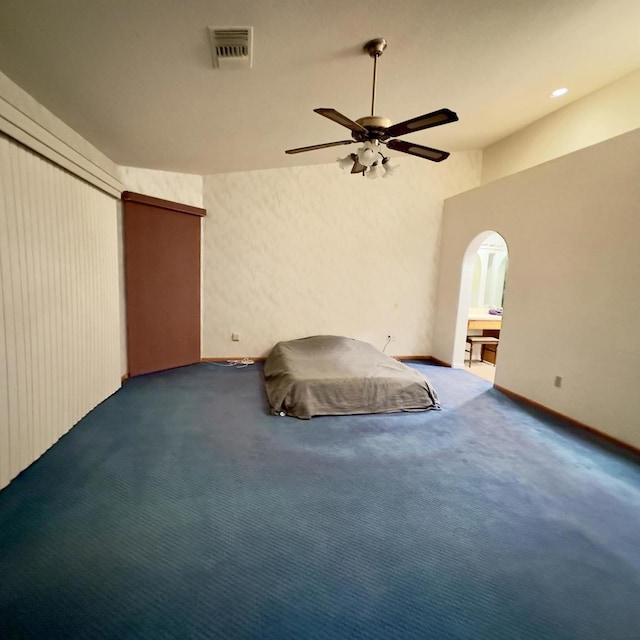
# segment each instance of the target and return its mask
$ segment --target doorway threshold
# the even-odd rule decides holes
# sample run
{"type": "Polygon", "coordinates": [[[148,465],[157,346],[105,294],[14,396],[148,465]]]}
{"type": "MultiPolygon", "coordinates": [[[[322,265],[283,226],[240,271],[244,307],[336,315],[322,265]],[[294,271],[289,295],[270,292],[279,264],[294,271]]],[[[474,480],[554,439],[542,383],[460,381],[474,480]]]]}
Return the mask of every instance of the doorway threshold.
{"type": "Polygon", "coordinates": [[[486,362],[474,361],[470,367],[465,365],[464,371],[494,384],[495,374],[495,366],[486,362]]]}

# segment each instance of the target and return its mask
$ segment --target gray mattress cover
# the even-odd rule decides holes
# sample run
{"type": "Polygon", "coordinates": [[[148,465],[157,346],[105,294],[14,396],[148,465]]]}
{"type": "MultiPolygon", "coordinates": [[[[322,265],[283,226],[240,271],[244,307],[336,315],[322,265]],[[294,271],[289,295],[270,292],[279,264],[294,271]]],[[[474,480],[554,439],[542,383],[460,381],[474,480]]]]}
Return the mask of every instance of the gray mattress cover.
{"type": "Polygon", "coordinates": [[[440,408],[437,395],[428,379],[419,372],[386,355],[368,343],[349,338],[336,336],[314,336],[276,343],[266,360],[264,370],[266,394],[273,411],[307,419],[315,415],[341,415],[406,411],[420,411],[440,408]]]}

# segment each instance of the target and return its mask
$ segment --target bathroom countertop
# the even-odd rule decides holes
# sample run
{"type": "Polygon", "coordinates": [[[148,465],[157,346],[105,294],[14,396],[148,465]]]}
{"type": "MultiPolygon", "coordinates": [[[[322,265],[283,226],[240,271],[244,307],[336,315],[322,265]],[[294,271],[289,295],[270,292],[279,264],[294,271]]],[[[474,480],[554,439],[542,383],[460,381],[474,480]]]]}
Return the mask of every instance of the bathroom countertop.
{"type": "Polygon", "coordinates": [[[503,315],[496,315],[485,313],[475,313],[469,315],[468,318],[470,320],[489,320],[487,321],[496,320],[501,320],[503,315]]]}

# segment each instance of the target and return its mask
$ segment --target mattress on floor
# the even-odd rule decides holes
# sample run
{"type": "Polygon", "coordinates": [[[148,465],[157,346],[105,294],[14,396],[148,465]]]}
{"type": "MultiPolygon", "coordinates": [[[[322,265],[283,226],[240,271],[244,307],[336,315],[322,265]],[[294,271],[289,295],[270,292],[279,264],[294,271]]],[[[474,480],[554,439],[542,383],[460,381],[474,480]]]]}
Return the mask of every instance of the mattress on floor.
{"type": "Polygon", "coordinates": [[[428,379],[418,371],[386,355],[369,343],[338,336],[313,336],[296,340],[279,342],[273,348],[266,360],[264,370],[266,392],[272,411],[307,419],[315,415],[344,415],[439,409],[437,394],[428,379]]]}

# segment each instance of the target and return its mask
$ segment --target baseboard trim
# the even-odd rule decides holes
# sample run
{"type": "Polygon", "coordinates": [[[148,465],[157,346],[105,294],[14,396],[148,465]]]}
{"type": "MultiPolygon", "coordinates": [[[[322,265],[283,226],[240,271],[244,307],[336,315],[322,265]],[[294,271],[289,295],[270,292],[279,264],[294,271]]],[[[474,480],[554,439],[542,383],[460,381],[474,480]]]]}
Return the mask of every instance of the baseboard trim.
{"type": "Polygon", "coordinates": [[[439,359],[434,357],[430,357],[429,359],[439,366],[447,367],[448,368],[452,368],[452,364],[439,359]]]}
{"type": "Polygon", "coordinates": [[[507,396],[524,403],[532,407],[547,413],[555,417],[559,418],[573,426],[586,431],[633,453],[640,456],[640,449],[630,444],[618,439],[595,428],[585,424],[526,397],[505,388],[499,385],[493,384],[494,388],[507,396]]]}
{"type": "MultiPolygon", "coordinates": [[[[225,357],[202,357],[201,362],[225,363],[230,361],[234,361],[248,359],[258,362],[262,362],[266,360],[266,357],[262,356],[259,357],[255,356],[229,356],[225,357]]],[[[391,357],[400,361],[405,360],[432,361],[437,364],[449,367],[452,366],[430,356],[418,355],[396,355],[391,357]]]]}
{"type": "Polygon", "coordinates": [[[226,363],[232,361],[238,361],[247,359],[256,362],[262,362],[266,360],[266,357],[246,356],[229,356],[227,357],[205,357],[201,358],[201,362],[226,363]]]}
{"type": "MultiPolygon", "coordinates": [[[[225,363],[230,361],[234,361],[248,359],[258,362],[263,362],[267,359],[263,356],[228,356],[226,357],[202,357],[201,362],[225,363]]],[[[400,361],[406,360],[431,361],[439,365],[447,367],[451,367],[450,364],[427,355],[396,355],[391,357],[400,361]]]]}

